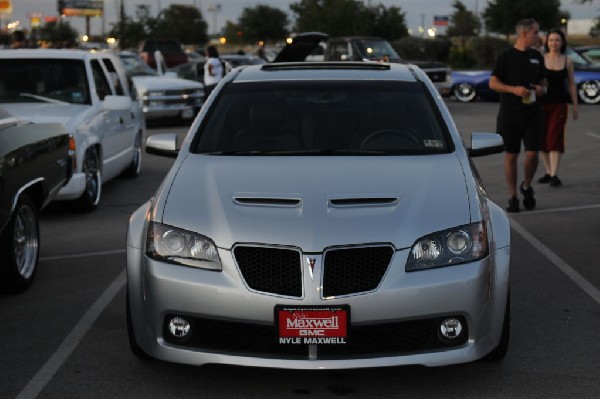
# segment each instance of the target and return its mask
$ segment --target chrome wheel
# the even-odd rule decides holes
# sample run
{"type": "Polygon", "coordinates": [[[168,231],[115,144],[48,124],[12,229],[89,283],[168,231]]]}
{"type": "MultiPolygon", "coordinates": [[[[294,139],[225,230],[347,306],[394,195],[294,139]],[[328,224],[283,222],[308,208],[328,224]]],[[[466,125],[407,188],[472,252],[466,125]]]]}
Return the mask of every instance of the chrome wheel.
{"type": "Polygon", "coordinates": [[[99,204],[101,196],[101,188],[102,184],[99,155],[96,149],[88,149],[82,166],[82,171],[85,175],[85,188],[83,194],[78,200],[80,206],[83,210],[90,211],[95,209],[99,204]]]}
{"type": "Polygon", "coordinates": [[[142,141],[143,139],[141,131],[136,136],[133,145],[133,155],[131,163],[127,169],[123,173],[124,176],[133,178],[138,176],[141,170],[142,158],[142,141]]]}
{"type": "Polygon", "coordinates": [[[585,81],[581,83],[578,87],[578,95],[581,102],[588,104],[595,104],[600,102],[600,81],[589,80],[591,81],[585,81]]]}
{"type": "Polygon", "coordinates": [[[39,246],[39,233],[36,213],[28,204],[24,204],[17,211],[14,227],[13,243],[14,249],[14,258],[18,273],[24,278],[27,279],[31,277],[35,270],[38,256],[39,246]]]}
{"type": "Polygon", "coordinates": [[[461,102],[469,102],[473,100],[476,96],[476,91],[474,87],[469,83],[460,83],[455,85],[453,89],[453,93],[457,100],[461,102]]]}
{"type": "Polygon", "coordinates": [[[26,290],[33,281],[37,268],[40,242],[37,207],[27,193],[23,193],[19,198],[15,208],[7,224],[0,235],[0,292],[17,293],[26,290]]]}

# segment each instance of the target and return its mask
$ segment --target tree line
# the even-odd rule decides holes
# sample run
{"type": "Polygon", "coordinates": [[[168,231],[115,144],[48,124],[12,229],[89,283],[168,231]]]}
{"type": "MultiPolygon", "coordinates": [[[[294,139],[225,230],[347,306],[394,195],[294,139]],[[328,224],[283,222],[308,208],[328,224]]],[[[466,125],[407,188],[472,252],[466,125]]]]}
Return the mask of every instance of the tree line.
{"type": "MultiPolygon", "coordinates": [[[[220,35],[226,38],[227,42],[238,45],[262,43],[281,43],[292,32],[321,31],[333,36],[348,35],[367,35],[383,37],[391,42],[405,58],[425,58],[467,65],[475,58],[481,59],[477,52],[495,53],[494,46],[501,47],[497,39],[481,40],[492,34],[503,35],[507,41],[509,35],[514,33],[516,22],[522,18],[535,17],[543,31],[560,26],[562,20],[569,19],[569,13],[561,8],[561,0],[490,0],[480,16],[468,9],[462,1],[455,0],[452,5],[453,9],[445,35],[434,40],[409,36],[405,14],[400,6],[370,5],[361,0],[300,0],[289,5],[292,22],[284,10],[261,4],[243,9],[238,21],[227,21],[220,35]],[[485,42],[484,48],[477,50],[479,44],[473,42],[485,42]]],[[[122,49],[135,48],[143,40],[152,37],[163,37],[174,38],[185,44],[200,47],[205,46],[209,42],[208,26],[206,19],[200,10],[190,5],[172,5],[164,9],[155,17],[151,16],[149,5],[137,5],[136,16],[126,15],[122,8],[118,21],[112,24],[109,36],[117,38],[122,49]]],[[[48,23],[36,32],[39,39],[66,42],[75,41],[77,33],[67,22],[61,20],[48,23]]],[[[594,0],[574,0],[581,3],[594,0]]]]}

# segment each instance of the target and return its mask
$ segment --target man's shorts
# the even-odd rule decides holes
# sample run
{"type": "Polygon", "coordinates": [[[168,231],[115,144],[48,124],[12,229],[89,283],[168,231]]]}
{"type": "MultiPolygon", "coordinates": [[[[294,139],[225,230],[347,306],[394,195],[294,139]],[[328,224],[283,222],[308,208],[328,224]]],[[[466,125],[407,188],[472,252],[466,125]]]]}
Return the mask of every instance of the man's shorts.
{"type": "Polygon", "coordinates": [[[541,106],[522,106],[519,111],[512,111],[501,108],[497,118],[497,133],[503,137],[505,151],[509,153],[520,153],[521,149],[521,140],[526,151],[539,151],[541,147],[543,128],[543,116],[541,106]]]}

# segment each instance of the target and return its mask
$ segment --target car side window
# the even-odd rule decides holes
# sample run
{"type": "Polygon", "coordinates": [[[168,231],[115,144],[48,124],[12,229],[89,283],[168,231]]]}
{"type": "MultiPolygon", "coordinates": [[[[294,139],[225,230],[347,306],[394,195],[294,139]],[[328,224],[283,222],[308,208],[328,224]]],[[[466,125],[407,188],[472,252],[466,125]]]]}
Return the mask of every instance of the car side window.
{"type": "Polygon", "coordinates": [[[106,96],[112,94],[110,85],[107,79],[107,77],[98,60],[92,60],[91,65],[93,74],[93,78],[96,86],[96,91],[99,98],[103,101],[106,96]]]}
{"type": "Polygon", "coordinates": [[[332,60],[337,61],[345,61],[350,59],[348,59],[349,53],[347,43],[343,42],[338,42],[336,43],[330,43],[329,46],[331,46],[332,50],[331,51],[332,56],[332,60]]]}
{"type": "Polygon", "coordinates": [[[106,57],[103,61],[105,66],[108,71],[111,78],[116,91],[116,95],[125,95],[124,85],[117,71],[115,66],[111,60],[106,57]]]}

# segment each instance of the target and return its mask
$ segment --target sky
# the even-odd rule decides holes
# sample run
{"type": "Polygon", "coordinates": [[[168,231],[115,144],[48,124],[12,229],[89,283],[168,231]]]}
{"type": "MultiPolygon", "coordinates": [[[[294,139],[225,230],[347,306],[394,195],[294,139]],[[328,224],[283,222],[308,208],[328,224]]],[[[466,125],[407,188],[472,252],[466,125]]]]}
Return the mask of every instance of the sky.
{"type": "MultiPolygon", "coordinates": [[[[126,15],[135,16],[136,5],[145,4],[150,5],[151,14],[155,15],[158,9],[166,8],[172,4],[185,4],[199,7],[209,26],[209,33],[215,32],[214,26],[221,30],[227,20],[232,21],[238,21],[244,8],[250,8],[259,4],[263,4],[278,8],[288,13],[292,20],[292,14],[289,9],[289,5],[300,0],[104,0],[105,13],[104,18],[92,18],[90,22],[90,34],[95,35],[101,35],[111,30],[111,24],[117,21],[119,5],[124,2],[126,15]],[[220,5],[220,11],[209,11],[209,9],[215,9],[214,5],[220,5]]],[[[408,26],[413,32],[417,32],[418,27],[423,24],[426,29],[432,26],[434,16],[450,15],[455,10],[451,7],[454,0],[363,0],[368,4],[382,4],[387,7],[394,6],[400,7],[406,18],[408,26]]],[[[57,16],[57,0],[13,0],[13,12],[11,16],[4,15],[0,17],[3,29],[8,22],[19,20],[22,28],[29,30],[31,26],[28,16],[32,13],[40,13],[44,16],[57,16]]],[[[583,5],[577,4],[572,0],[562,0],[562,8],[570,12],[572,19],[580,19],[593,18],[600,14],[600,1],[595,0],[583,5]]],[[[482,12],[488,0],[461,0],[469,10],[482,12]]],[[[82,34],[86,31],[84,17],[69,17],[70,24],[82,34]]]]}

